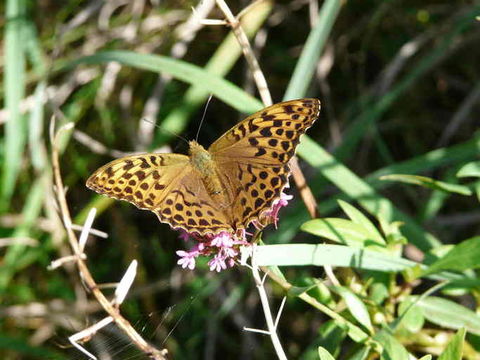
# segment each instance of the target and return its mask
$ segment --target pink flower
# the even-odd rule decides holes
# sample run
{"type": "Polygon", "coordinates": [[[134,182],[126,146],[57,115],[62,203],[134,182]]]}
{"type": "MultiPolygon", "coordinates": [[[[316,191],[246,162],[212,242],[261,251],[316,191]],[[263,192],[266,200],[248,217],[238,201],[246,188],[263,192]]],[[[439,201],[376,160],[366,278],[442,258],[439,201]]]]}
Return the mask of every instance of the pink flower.
{"type": "Polygon", "coordinates": [[[265,212],[264,216],[271,218],[272,222],[273,222],[275,227],[277,227],[278,217],[278,213],[281,208],[287,205],[288,205],[288,201],[292,199],[294,197],[291,195],[285,194],[283,191],[280,198],[275,201],[272,205],[271,209],[265,212]]]}
{"type": "Polygon", "coordinates": [[[227,257],[233,258],[237,256],[239,252],[235,248],[231,247],[224,247],[223,246],[222,251],[225,255],[227,257]]]}
{"type": "MultiPolygon", "coordinates": [[[[217,234],[207,234],[202,236],[197,233],[188,233],[183,230],[179,237],[185,240],[189,239],[195,241],[196,245],[189,251],[185,251],[181,250],[176,252],[180,259],[176,262],[183,268],[193,270],[196,265],[196,257],[201,256],[214,256],[208,263],[210,270],[219,272],[235,265],[235,261],[238,257],[240,252],[240,246],[248,246],[250,245],[245,236],[250,235],[243,229],[238,229],[234,234],[227,231],[223,231],[217,234]]],[[[273,203],[270,209],[262,214],[263,221],[255,220],[250,223],[260,230],[266,226],[262,223],[267,220],[277,226],[278,216],[279,209],[288,204],[293,197],[282,192],[280,198],[273,203]]]]}
{"type": "Polygon", "coordinates": [[[229,247],[233,246],[234,242],[233,238],[231,234],[225,231],[222,231],[222,232],[216,235],[215,236],[210,242],[210,246],[215,246],[220,248],[225,247],[229,247]]]}
{"type": "Polygon", "coordinates": [[[177,261],[177,264],[181,266],[185,269],[188,268],[192,271],[195,267],[195,259],[196,255],[190,252],[182,251],[184,250],[180,250],[175,253],[181,258],[177,261]]]}
{"type": "Polygon", "coordinates": [[[227,267],[226,263],[225,262],[225,258],[219,253],[214,256],[214,258],[209,261],[208,264],[210,268],[210,271],[215,271],[219,272],[226,269],[227,267]]]}
{"type": "Polygon", "coordinates": [[[177,264],[182,266],[183,269],[188,268],[192,271],[195,267],[195,258],[203,254],[204,248],[205,250],[205,245],[202,243],[198,243],[191,250],[187,252],[187,251],[180,250],[175,253],[181,258],[177,261],[177,264]]]}

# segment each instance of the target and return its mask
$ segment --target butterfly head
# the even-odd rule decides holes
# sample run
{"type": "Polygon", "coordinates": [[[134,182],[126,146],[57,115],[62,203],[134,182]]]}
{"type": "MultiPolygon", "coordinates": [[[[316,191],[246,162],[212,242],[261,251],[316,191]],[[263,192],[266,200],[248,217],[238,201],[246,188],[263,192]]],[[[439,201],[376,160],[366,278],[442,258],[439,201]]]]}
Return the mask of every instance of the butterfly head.
{"type": "Polygon", "coordinates": [[[207,152],[207,150],[195,140],[191,140],[190,142],[189,140],[189,152],[191,156],[195,156],[193,155],[200,152],[207,152]]]}

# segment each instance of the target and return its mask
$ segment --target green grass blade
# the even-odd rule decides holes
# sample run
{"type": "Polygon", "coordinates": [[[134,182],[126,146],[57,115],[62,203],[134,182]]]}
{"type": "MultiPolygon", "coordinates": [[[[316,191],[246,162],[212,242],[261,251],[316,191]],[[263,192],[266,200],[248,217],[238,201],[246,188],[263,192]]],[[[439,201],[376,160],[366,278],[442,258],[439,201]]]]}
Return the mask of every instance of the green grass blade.
{"type": "Polygon", "coordinates": [[[318,21],[314,29],[311,31],[297,64],[284,96],[283,100],[289,100],[304,97],[307,91],[317,66],[318,60],[341,8],[342,1],[336,0],[326,0],[323,5],[320,11],[318,21]]]}
{"type": "Polygon", "coordinates": [[[480,133],[476,133],[471,140],[445,148],[436,149],[419,156],[417,156],[408,160],[387,166],[372,173],[364,179],[377,188],[382,188],[390,185],[378,179],[382,176],[396,173],[411,174],[416,174],[436,169],[441,166],[453,164],[475,158],[480,152],[480,133]]]}
{"type": "Polygon", "coordinates": [[[390,181],[413,185],[422,186],[429,189],[438,190],[449,193],[455,193],[468,196],[472,194],[472,191],[466,186],[442,181],[423,176],[406,174],[393,174],[389,175],[384,175],[379,179],[385,181],[390,181]]]}
{"type": "Polygon", "coordinates": [[[48,160],[48,156],[43,145],[44,110],[43,98],[47,87],[46,82],[42,81],[37,86],[34,93],[34,105],[29,118],[29,145],[32,164],[37,171],[41,171],[47,166],[48,160]]]}
{"type": "Polygon", "coordinates": [[[249,113],[257,110],[263,106],[259,101],[232,83],[216,75],[212,74],[197,66],[186,62],[159,55],[143,54],[127,51],[104,51],[91,56],[83,57],[70,63],[67,67],[73,67],[82,64],[97,64],[114,61],[139,69],[160,73],[170,74],[175,78],[186,83],[200,85],[206,92],[211,93],[228,104],[244,112],[249,113]]]}
{"type": "Polygon", "coordinates": [[[4,47],[5,55],[5,81],[4,85],[5,97],[5,106],[9,113],[8,121],[5,126],[5,150],[3,162],[1,182],[1,192],[2,202],[0,209],[6,209],[14,191],[16,180],[21,166],[23,151],[26,140],[26,130],[25,121],[20,111],[19,105],[25,94],[25,62],[24,41],[23,43],[26,6],[25,0],[8,0],[6,6],[6,16],[7,22],[5,28],[5,43],[4,47]]]}
{"type": "MultiPolygon", "coordinates": [[[[45,178],[41,177],[32,185],[22,212],[23,222],[17,227],[11,236],[14,237],[30,237],[31,228],[40,215],[45,195],[45,178]]],[[[28,246],[21,244],[16,244],[9,247],[3,259],[2,270],[0,273],[0,295],[4,292],[9,282],[14,275],[19,265],[25,263],[20,258],[24,256],[28,246]]]]}

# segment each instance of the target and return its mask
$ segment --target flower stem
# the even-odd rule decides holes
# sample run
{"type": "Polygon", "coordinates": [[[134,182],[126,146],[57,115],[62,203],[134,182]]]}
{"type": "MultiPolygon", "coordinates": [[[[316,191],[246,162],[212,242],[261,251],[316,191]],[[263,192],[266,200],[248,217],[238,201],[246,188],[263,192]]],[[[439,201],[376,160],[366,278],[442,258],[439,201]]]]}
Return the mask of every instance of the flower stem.
{"type": "Polygon", "coordinates": [[[258,266],[253,263],[251,269],[259,294],[265,317],[267,325],[269,335],[278,357],[281,360],[287,360],[286,354],[283,349],[278,336],[277,331],[270,308],[266,291],[264,286],[264,282],[260,276],[259,270],[258,266]]]}

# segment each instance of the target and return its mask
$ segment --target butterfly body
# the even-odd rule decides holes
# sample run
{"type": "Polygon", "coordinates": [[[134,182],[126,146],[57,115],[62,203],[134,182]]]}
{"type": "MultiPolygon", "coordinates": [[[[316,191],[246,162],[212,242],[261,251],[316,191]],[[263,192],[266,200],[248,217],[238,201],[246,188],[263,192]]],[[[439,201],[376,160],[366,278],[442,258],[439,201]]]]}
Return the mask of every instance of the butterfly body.
{"type": "Polygon", "coordinates": [[[246,118],[224,134],[207,149],[195,141],[189,142],[189,156],[178,154],[147,154],[131,156],[115,160],[98,169],[87,181],[88,187],[102,194],[133,203],[139,208],[153,211],[161,221],[191,233],[206,234],[216,234],[224,231],[234,234],[246,228],[252,222],[266,224],[267,220],[265,214],[280,197],[287,183],[290,172],[288,162],[294,154],[300,137],[318,117],[321,103],[316,99],[299,99],[276,104],[262,110],[246,118]]]}
{"type": "Polygon", "coordinates": [[[195,141],[189,141],[189,147],[190,161],[191,165],[201,179],[204,187],[212,200],[219,205],[223,204],[227,204],[232,200],[226,191],[226,187],[222,184],[221,177],[221,172],[218,168],[217,163],[209,151],[195,141]]]}

